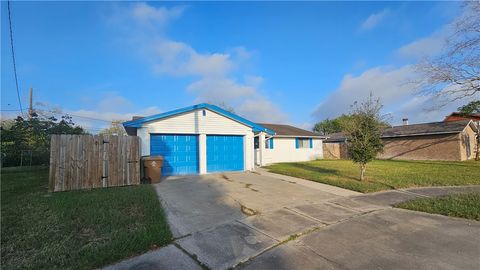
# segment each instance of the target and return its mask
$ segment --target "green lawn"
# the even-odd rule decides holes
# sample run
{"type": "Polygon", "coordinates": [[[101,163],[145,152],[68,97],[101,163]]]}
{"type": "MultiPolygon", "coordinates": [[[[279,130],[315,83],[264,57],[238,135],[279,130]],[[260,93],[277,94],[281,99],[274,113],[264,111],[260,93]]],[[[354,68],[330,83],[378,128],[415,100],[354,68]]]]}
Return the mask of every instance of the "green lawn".
{"type": "Polygon", "coordinates": [[[480,162],[473,161],[457,162],[435,161],[405,161],[383,160],[375,160],[367,165],[366,180],[362,182],[358,181],[359,173],[359,167],[350,160],[318,160],[314,161],[293,163],[283,163],[275,164],[265,167],[272,172],[302,178],[361,192],[373,192],[383,190],[412,187],[437,186],[460,185],[480,185],[480,162]]]}
{"type": "Polygon", "coordinates": [[[103,266],[169,243],[172,237],[162,209],[153,188],[148,185],[56,193],[47,193],[48,171],[45,167],[32,170],[6,169],[1,172],[1,263],[2,269],[90,269],[103,266]]]}
{"type": "Polygon", "coordinates": [[[398,204],[396,207],[412,210],[449,216],[465,218],[480,221],[480,193],[468,193],[466,194],[459,194],[435,198],[422,198],[398,204]]]}

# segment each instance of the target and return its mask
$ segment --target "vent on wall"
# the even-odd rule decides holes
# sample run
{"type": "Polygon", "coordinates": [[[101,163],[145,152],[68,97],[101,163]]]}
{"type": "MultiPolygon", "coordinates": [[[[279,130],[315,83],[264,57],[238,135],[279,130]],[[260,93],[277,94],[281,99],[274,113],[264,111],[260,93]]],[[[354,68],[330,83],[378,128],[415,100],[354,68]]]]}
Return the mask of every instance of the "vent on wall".
{"type": "Polygon", "coordinates": [[[203,116],[206,116],[206,110],[203,110],[202,113],[203,116]]]}

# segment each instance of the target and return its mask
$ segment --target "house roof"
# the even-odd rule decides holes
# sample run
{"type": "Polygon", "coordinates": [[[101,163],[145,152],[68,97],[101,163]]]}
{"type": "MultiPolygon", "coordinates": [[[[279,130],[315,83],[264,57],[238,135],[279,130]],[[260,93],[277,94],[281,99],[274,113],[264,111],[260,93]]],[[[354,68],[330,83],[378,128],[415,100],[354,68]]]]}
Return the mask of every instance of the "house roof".
{"type": "MultiPolygon", "coordinates": [[[[434,135],[443,134],[449,134],[460,133],[465,129],[467,125],[471,125],[474,130],[476,129],[471,120],[460,120],[462,121],[444,122],[437,122],[396,126],[383,130],[382,134],[382,138],[408,137],[411,136],[434,135]]],[[[328,137],[324,142],[344,142],[346,139],[346,133],[335,133],[327,135],[328,137]]]]}
{"type": "Polygon", "coordinates": [[[324,141],[327,142],[344,142],[346,139],[346,134],[342,132],[338,132],[340,133],[334,133],[326,135],[326,137],[329,137],[324,141]]]}
{"type": "Polygon", "coordinates": [[[252,122],[244,118],[223,109],[217,106],[206,103],[199,104],[174,110],[162,113],[133,120],[124,122],[122,123],[124,127],[137,128],[142,127],[143,124],[149,122],[163,119],[201,109],[207,109],[215,112],[223,116],[243,124],[252,128],[254,132],[266,132],[269,134],[273,135],[276,133],[274,131],[268,128],[252,122]]]}
{"type": "Polygon", "coordinates": [[[456,121],[464,119],[471,119],[476,121],[480,121],[480,114],[463,114],[459,112],[452,112],[451,114],[445,117],[444,121],[456,121]]]}
{"type": "Polygon", "coordinates": [[[382,137],[386,138],[393,137],[418,136],[416,135],[427,135],[444,134],[459,133],[463,131],[466,127],[466,126],[470,124],[471,120],[461,120],[463,121],[443,122],[437,122],[417,124],[397,126],[385,129],[382,134],[382,137]]]}
{"type": "Polygon", "coordinates": [[[319,134],[292,126],[288,125],[279,124],[259,123],[257,123],[257,124],[267,128],[274,131],[276,136],[295,137],[321,137],[323,138],[326,137],[319,134]]]}

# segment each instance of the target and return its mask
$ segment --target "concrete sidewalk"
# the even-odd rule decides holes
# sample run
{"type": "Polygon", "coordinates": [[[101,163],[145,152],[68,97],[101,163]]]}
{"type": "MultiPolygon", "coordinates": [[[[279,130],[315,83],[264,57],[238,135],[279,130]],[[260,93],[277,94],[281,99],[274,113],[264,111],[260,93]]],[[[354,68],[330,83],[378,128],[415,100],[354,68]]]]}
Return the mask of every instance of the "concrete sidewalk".
{"type": "Polygon", "coordinates": [[[336,195],[343,196],[353,196],[362,194],[362,193],[342,188],[313,181],[303,179],[280,174],[272,173],[266,169],[262,168],[256,168],[255,172],[259,174],[286,181],[299,184],[307,187],[325,192],[328,192],[336,195]]]}
{"type": "Polygon", "coordinates": [[[204,267],[211,269],[243,268],[250,269],[399,269],[472,269],[480,267],[480,222],[390,208],[392,204],[420,197],[441,195],[459,192],[480,191],[479,187],[428,188],[386,191],[370,194],[362,194],[302,179],[281,176],[262,171],[258,173],[233,173],[187,177],[170,178],[154,185],[164,208],[173,233],[176,238],[173,244],[109,267],[108,269],[198,269],[204,267]]]}

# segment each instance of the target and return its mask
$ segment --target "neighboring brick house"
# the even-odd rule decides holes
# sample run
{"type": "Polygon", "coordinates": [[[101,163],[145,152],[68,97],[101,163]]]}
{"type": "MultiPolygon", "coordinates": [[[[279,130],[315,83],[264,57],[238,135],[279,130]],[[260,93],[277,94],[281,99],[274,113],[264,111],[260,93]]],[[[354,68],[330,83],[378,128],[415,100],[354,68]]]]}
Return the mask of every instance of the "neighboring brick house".
{"type": "Polygon", "coordinates": [[[480,122],[480,114],[473,114],[465,115],[459,112],[454,112],[447,116],[445,117],[444,122],[458,121],[463,120],[472,120],[475,122],[480,122]]]}
{"type": "MultiPolygon", "coordinates": [[[[476,132],[477,128],[473,121],[469,120],[462,120],[460,121],[427,123],[397,126],[385,129],[382,134],[382,139],[385,145],[383,153],[378,156],[379,159],[427,160],[449,160],[456,161],[472,159],[475,157],[476,132]]],[[[337,134],[332,138],[325,140],[325,144],[339,144],[338,149],[341,149],[346,143],[345,136],[337,134]]],[[[341,152],[337,151],[330,155],[324,152],[324,158],[344,158],[341,152]]],[[[324,146],[324,151],[333,149],[336,150],[333,145],[324,146]]]]}
{"type": "Polygon", "coordinates": [[[348,158],[348,154],[345,134],[340,132],[341,133],[337,133],[329,134],[327,139],[323,141],[323,155],[324,159],[346,159],[348,158]]]}

